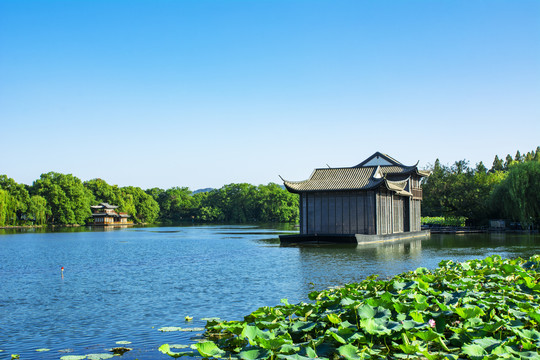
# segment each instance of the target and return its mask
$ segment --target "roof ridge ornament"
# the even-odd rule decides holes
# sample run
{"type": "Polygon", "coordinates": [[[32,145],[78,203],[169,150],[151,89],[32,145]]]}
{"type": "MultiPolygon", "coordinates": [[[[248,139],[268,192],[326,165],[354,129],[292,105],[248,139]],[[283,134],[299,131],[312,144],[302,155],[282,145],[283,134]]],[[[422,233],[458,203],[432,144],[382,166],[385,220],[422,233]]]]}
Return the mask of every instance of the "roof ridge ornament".
{"type": "Polygon", "coordinates": [[[384,175],[381,170],[380,165],[376,167],[376,169],[373,176],[375,179],[379,179],[384,178],[384,175]]]}

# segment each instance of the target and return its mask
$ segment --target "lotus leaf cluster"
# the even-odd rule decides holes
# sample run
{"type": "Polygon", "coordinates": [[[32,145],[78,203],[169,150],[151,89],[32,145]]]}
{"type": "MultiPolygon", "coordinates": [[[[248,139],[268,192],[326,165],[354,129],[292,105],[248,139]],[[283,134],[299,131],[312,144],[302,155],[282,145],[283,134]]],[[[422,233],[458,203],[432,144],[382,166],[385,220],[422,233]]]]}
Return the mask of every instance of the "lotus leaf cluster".
{"type": "Polygon", "coordinates": [[[527,259],[503,259],[496,254],[483,260],[472,260],[461,263],[443,260],[435,271],[422,268],[384,280],[372,276],[361,282],[309,294],[311,302],[295,304],[282,300],[282,304],[274,307],[262,307],[245,317],[243,321],[226,321],[215,319],[207,321],[205,336],[208,341],[191,346],[196,351],[174,352],[165,344],[159,350],[174,357],[198,355],[207,358],[258,359],[275,359],[298,360],[311,358],[330,359],[346,358],[351,360],[366,359],[540,359],[540,255],[527,259]]]}

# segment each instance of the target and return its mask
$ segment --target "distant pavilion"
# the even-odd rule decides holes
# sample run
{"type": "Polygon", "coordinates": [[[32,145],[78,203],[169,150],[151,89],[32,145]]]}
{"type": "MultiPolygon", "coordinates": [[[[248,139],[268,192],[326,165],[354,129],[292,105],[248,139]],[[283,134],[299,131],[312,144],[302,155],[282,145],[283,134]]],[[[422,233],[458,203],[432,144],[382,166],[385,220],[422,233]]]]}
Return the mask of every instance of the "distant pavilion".
{"type": "Polygon", "coordinates": [[[126,213],[120,213],[116,212],[117,206],[106,203],[101,203],[98,205],[91,206],[93,219],[93,224],[97,226],[123,225],[128,225],[132,223],[127,221],[130,216],[126,213]]]}
{"type": "Polygon", "coordinates": [[[421,211],[422,191],[420,183],[423,177],[429,176],[429,171],[419,170],[417,165],[406,166],[388,155],[377,152],[354,167],[328,168],[315,169],[308,180],[300,181],[291,181],[283,180],[287,190],[300,195],[300,235],[280,236],[282,242],[310,241],[361,242],[429,235],[421,231],[421,211]]]}

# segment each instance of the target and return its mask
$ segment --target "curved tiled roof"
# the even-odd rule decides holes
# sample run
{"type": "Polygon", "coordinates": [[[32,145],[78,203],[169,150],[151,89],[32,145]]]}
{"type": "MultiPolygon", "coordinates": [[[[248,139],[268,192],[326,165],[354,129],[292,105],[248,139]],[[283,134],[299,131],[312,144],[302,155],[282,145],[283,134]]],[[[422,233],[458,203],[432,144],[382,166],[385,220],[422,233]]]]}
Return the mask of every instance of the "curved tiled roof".
{"type": "Polygon", "coordinates": [[[315,169],[308,180],[300,181],[288,181],[283,179],[285,187],[291,192],[295,193],[317,191],[359,190],[367,190],[374,189],[382,185],[400,195],[407,196],[413,196],[410,192],[405,189],[408,183],[411,174],[415,174],[422,177],[430,175],[428,171],[419,171],[416,165],[410,166],[406,166],[400,163],[384,154],[378,153],[374,153],[368,160],[372,158],[376,155],[380,157],[387,157],[389,165],[367,166],[363,165],[367,160],[357,166],[344,168],[329,168],[315,169]]]}
{"type": "Polygon", "coordinates": [[[331,190],[341,190],[364,189],[368,189],[377,187],[383,181],[382,177],[378,179],[373,176],[377,168],[375,167],[368,167],[364,168],[337,168],[315,169],[308,180],[300,181],[296,182],[284,180],[284,185],[292,192],[331,190]]]}

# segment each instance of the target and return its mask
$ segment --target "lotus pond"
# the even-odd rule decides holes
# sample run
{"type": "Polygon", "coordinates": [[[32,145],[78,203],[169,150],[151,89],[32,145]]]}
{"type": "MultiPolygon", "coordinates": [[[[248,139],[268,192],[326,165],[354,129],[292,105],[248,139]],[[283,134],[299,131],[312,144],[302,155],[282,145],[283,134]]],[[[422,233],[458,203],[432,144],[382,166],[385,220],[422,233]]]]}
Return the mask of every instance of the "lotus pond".
{"type": "Polygon", "coordinates": [[[534,274],[508,280],[510,272],[527,273],[536,269],[535,262],[504,262],[504,258],[529,257],[540,253],[539,235],[479,234],[466,236],[434,235],[428,240],[359,247],[351,246],[279,247],[278,235],[289,230],[284,228],[239,226],[191,226],[187,227],[133,228],[104,231],[29,232],[17,233],[0,230],[0,330],[0,359],[10,359],[12,354],[20,354],[20,359],[102,359],[121,354],[122,359],[172,359],[167,353],[191,352],[200,359],[201,351],[208,356],[275,357],[342,357],[354,359],[370,356],[414,357],[424,352],[434,357],[445,352],[463,357],[480,358],[515,352],[514,357],[533,356],[531,346],[537,346],[538,319],[531,315],[536,309],[534,274]],[[463,282],[455,290],[450,280],[445,288],[435,286],[446,273],[463,282]],[[484,286],[480,288],[469,271],[495,268],[503,270],[482,273],[484,286]],[[483,259],[493,255],[502,256],[462,265],[456,263],[472,259],[483,259]],[[520,286],[518,294],[507,288],[512,282],[520,286]],[[486,266],[486,260],[502,266],[486,266]],[[383,280],[402,273],[388,282],[383,280]],[[364,331],[352,331],[360,325],[364,331]],[[379,279],[367,278],[376,273],[379,279]],[[492,289],[503,289],[497,295],[492,289]]]}

